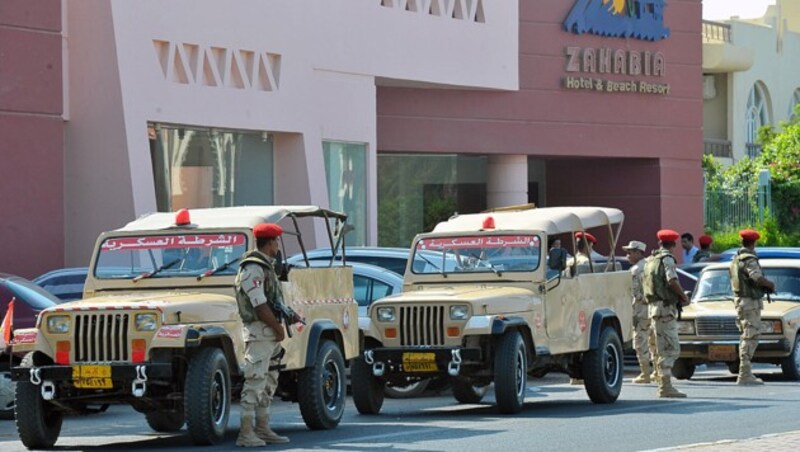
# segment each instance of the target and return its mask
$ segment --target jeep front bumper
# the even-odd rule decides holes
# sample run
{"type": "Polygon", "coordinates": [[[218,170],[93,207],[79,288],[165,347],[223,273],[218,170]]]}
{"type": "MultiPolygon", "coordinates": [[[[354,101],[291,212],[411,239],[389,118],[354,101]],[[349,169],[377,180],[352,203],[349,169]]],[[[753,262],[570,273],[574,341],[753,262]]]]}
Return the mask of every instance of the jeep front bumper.
{"type": "Polygon", "coordinates": [[[404,347],[402,348],[377,348],[364,351],[364,358],[366,363],[371,366],[373,374],[377,377],[393,375],[422,376],[427,376],[439,374],[447,374],[451,376],[458,376],[461,370],[462,365],[477,364],[481,362],[482,357],[481,350],[477,348],[451,347],[404,347]]]}

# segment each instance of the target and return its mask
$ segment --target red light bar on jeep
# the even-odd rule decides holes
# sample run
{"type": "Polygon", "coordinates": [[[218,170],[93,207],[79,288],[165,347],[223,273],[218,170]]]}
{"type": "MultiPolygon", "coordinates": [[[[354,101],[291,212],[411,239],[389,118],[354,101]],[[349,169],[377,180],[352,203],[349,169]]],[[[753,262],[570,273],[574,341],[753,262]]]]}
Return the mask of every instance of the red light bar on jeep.
{"type": "Polygon", "coordinates": [[[191,224],[189,210],[185,208],[181,208],[176,214],[175,221],[175,225],[180,226],[191,224]]]}

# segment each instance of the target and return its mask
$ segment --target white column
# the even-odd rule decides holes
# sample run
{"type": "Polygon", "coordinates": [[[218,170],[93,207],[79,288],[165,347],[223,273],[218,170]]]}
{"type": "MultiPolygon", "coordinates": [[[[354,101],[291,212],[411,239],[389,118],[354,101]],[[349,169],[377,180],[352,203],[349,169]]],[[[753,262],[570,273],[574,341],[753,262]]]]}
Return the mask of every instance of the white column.
{"type": "Polygon", "coordinates": [[[487,207],[492,208],[524,204],[528,203],[528,172],[527,155],[498,155],[488,157],[487,186],[487,207]]]}

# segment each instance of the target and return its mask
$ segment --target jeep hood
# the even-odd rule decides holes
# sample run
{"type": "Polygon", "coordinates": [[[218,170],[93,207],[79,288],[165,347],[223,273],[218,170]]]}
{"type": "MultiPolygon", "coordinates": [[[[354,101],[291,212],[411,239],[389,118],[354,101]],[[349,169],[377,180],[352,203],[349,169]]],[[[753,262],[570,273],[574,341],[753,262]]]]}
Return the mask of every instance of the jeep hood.
{"type": "MultiPolygon", "coordinates": [[[[682,318],[691,318],[701,316],[736,316],[737,314],[733,301],[724,300],[726,301],[720,301],[693,303],[689,306],[684,308],[682,318]]],[[[800,308],[800,303],[796,302],[780,301],[777,300],[772,303],[767,303],[765,299],[761,317],[772,317],[784,315],[790,311],[800,308]]]]}
{"type": "Polygon", "coordinates": [[[453,304],[460,303],[472,305],[473,315],[481,315],[528,311],[532,310],[535,298],[533,292],[529,290],[515,287],[481,286],[449,286],[423,287],[379,300],[375,303],[386,304],[425,303],[442,303],[453,304]]]}
{"type": "Polygon", "coordinates": [[[163,312],[164,324],[214,322],[235,320],[238,316],[238,310],[235,299],[231,296],[208,293],[186,292],[161,292],[97,296],[92,298],[65,303],[46,309],[42,312],[65,311],[139,310],[155,309],[163,312]]]}

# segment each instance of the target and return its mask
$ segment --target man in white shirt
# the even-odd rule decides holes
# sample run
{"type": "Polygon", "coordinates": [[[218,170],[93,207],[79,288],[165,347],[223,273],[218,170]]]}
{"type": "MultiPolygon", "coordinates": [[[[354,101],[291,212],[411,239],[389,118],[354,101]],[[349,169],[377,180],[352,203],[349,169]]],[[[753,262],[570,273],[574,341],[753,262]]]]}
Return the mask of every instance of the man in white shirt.
{"type": "Polygon", "coordinates": [[[691,233],[686,232],[681,235],[682,257],[682,264],[691,264],[693,261],[694,255],[698,252],[698,248],[694,244],[694,239],[691,233]]]}

